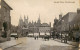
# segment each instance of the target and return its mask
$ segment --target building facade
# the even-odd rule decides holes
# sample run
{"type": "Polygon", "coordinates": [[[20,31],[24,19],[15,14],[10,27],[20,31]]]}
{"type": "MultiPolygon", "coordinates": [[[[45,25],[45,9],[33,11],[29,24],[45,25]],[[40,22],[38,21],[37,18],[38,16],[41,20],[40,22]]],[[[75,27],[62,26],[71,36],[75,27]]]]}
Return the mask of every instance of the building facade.
{"type": "Polygon", "coordinates": [[[11,21],[10,10],[12,10],[12,9],[4,0],[0,0],[0,35],[1,39],[10,40],[10,35],[11,25],[11,21]],[[2,39],[2,37],[3,37],[3,38],[2,39]]]}
{"type": "Polygon", "coordinates": [[[54,25],[54,30],[56,30],[56,32],[61,32],[68,33],[69,40],[71,38],[72,40],[73,36],[75,39],[77,34],[78,35],[80,36],[80,32],[79,34],[80,30],[80,9],[77,9],[77,12],[69,12],[65,15],[61,17],[63,18],[57,19],[54,20],[54,24],[53,27],[54,25]]]}
{"type": "Polygon", "coordinates": [[[42,33],[50,33],[51,25],[47,24],[48,23],[43,23],[39,28],[39,32],[42,33]]]}
{"type": "Polygon", "coordinates": [[[67,13],[67,14],[63,16],[60,14],[59,17],[61,18],[58,19],[54,19],[54,25],[53,25],[57,32],[58,30],[59,32],[62,31],[69,31],[69,27],[72,20],[73,22],[73,20],[77,14],[76,12],[71,12],[67,13]],[[61,17],[61,16],[62,16],[63,17],[61,17]]]}
{"type": "Polygon", "coordinates": [[[27,35],[27,33],[34,33],[32,34],[42,32],[44,33],[47,32],[49,33],[50,32],[51,24],[50,22],[50,25],[46,23],[42,23],[41,25],[40,14],[39,17],[37,21],[33,22],[34,21],[30,22],[28,20],[29,20],[27,15],[27,20],[26,17],[24,17],[24,22],[20,17],[19,24],[20,29],[21,27],[22,33],[22,34],[27,35]]]}

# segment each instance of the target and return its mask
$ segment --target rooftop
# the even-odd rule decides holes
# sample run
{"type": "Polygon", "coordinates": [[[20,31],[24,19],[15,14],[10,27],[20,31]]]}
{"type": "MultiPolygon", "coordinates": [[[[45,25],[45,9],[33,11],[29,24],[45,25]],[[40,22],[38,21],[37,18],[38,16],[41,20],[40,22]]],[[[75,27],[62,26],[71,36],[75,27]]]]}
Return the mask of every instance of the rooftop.
{"type": "Polygon", "coordinates": [[[46,23],[41,24],[42,27],[48,27],[50,26],[46,23]]]}

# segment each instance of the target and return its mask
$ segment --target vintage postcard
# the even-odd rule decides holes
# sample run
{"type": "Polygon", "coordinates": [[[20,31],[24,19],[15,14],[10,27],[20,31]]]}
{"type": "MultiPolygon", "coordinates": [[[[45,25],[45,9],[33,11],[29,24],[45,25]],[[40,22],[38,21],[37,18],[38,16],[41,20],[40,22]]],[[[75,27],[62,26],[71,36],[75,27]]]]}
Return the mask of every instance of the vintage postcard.
{"type": "Polygon", "coordinates": [[[80,50],[80,0],[0,0],[0,50],[80,50]]]}

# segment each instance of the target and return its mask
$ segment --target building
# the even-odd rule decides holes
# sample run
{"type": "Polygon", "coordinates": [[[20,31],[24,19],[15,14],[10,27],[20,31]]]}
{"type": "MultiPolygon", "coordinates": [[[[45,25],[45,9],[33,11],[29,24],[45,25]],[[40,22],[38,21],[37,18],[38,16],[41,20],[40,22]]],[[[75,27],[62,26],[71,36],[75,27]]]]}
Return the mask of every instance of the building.
{"type": "Polygon", "coordinates": [[[18,28],[17,32],[19,37],[22,37],[22,33],[23,23],[23,19],[21,17],[20,15],[20,17],[18,27],[18,28]]]}
{"type": "Polygon", "coordinates": [[[68,34],[69,39],[72,39],[74,36],[76,38],[77,33],[80,37],[80,32],[79,34],[80,30],[80,9],[77,9],[77,12],[69,12],[61,18],[60,19],[56,19],[55,18],[54,23],[53,27],[54,25],[54,30],[56,30],[56,32],[63,32],[68,34]]]}
{"type": "Polygon", "coordinates": [[[62,14],[60,14],[59,17],[59,19],[55,18],[54,20],[53,29],[55,32],[61,32],[62,26],[62,14]],[[60,17],[61,15],[61,19],[60,17]]]}
{"type": "Polygon", "coordinates": [[[74,21],[73,20],[77,14],[76,12],[71,12],[67,13],[67,14],[63,16],[62,20],[64,20],[62,22],[64,23],[62,24],[64,28],[64,31],[69,31],[69,27],[72,22],[70,21],[74,21]]]}
{"type": "Polygon", "coordinates": [[[39,27],[39,32],[42,33],[46,33],[46,32],[50,33],[50,31],[51,25],[47,24],[48,23],[44,23],[40,25],[42,26],[39,27]]]}
{"type": "Polygon", "coordinates": [[[44,33],[47,32],[49,33],[50,31],[51,23],[49,24],[45,23],[41,24],[40,15],[39,16],[39,17],[37,21],[33,22],[34,21],[30,22],[28,20],[29,20],[27,15],[27,20],[26,17],[24,17],[24,22],[20,17],[19,24],[19,28],[23,31],[21,33],[25,35],[27,35],[29,32],[29,34],[32,33],[32,34],[42,32],[44,33]]]}
{"type": "Polygon", "coordinates": [[[23,27],[28,28],[28,15],[26,20],[26,17],[24,15],[24,22],[23,27]]]}
{"type": "Polygon", "coordinates": [[[10,40],[10,35],[11,25],[11,21],[10,10],[12,10],[12,9],[4,0],[0,0],[0,39],[1,37],[0,41],[4,41],[4,38],[6,40],[10,40]]]}
{"type": "Polygon", "coordinates": [[[61,18],[62,15],[60,13],[59,18],[60,19],[54,19],[54,28],[55,28],[57,32],[65,31],[69,31],[69,26],[71,22],[72,20],[73,22],[73,20],[77,14],[76,12],[68,12],[67,14],[62,17],[61,18]]]}
{"type": "Polygon", "coordinates": [[[43,22],[39,28],[39,36],[44,36],[45,34],[50,35],[51,31],[51,22],[50,24],[44,23],[43,22]]]}
{"type": "MultiPolygon", "coordinates": [[[[73,19],[70,24],[70,29],[74,32],[73,35],[76,39],[76,35],[78,35],[80,36],[80,9],[77,9],[77,14],[73,19]]],[[[79,36],[77,36],[77,37],[78,37],[79,36]]]]}

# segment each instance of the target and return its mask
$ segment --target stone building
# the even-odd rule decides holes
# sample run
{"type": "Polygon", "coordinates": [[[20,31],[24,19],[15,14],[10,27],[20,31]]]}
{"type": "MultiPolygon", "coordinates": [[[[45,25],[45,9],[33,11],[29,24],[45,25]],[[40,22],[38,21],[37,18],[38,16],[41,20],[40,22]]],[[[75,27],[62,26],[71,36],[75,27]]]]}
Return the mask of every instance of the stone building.
{"type": "Polygon", "coordinates": [[[10,33],[11,25],[11,21],[10,10],[12,10],[12,9],[4,0],[0,0],[0,37],[1,37],[0,41],[4,40],[3,41],[5,40],[3,39],[7,40],[10,40],[10,33]]]}
{"type": "Polygon", "coordinates": [[[26,28],[30,31],[27,32],[35,32],[33,33],[40,31],[38,29],[41,24],[40,17],[38,18],[37,22],[32,22],[34,21],[30,22],[28,20],[29,20],[27,15],[27,20],[26,17],[24,15],[24,22],[23,20],[20,16],[19,25],[18,26],[22,28],[23,28],[27,29],[26,28]]]}
{"type": "Polygon", "coordinates": [[[71,21],[73,21],[73,20],[77,14],[76,12],[71,12],[67,13],[66,15],[64,15],[62,19],[64,21],[61,21],[65,24],[62,24],[64,28],[64,31],[69,31],[70,30],[69,26],[70,28],[71,21]]]}
{"type": "Polygon", "coordinates": [[[39,36],[44,36],[45,34],[50,35],[51,35],[51,22],[50,24],[44,23],[43,22],[39,28],[39,36]]]}
{"type": "Polygon", "coordinates": [[[75,12],[68,12],[66,15],[62,16],[60,13],[59,18],[60,19],[55,19],[54,22],[54,28],[57,30],[55,31],[60,31],[58,32],[63,31],[69,31],[69,27],[72,20],[73,22],[74,17],[78,14],[75,12]],[[62,17],[60,17],[61,15],[62,17]]]}
{"type": "Polygon", "coordinates": [[[32,33],[32,34],[41,32],[45,33],[46,32],[50,32],[51,22],[50,25],[46,23],[41,24],[40,15],[39,16],[39,17],[36,23],[36,20],[34,23],[33,21],[31,22],[27,21],[29,20],[27,15],[27,20],[25,16],[24,18],[24,22],[20,17],[19,24],[19,28],[23,31],[21,33],[25,35],[29,34],[27,33],[32,33]]]}
{"type": "Polygon", "coordinates": [[[54,21],[53,27],[54,31],[59,32],[61,31],[62,27],[62,14],[60,14],[59,17],[59,19],[55,18],[54,21]]]}
{"type": "Polygon", "coordinates": [[[54,30],[58,31],[56,32],[61,32],[68,33],[69,39],[73,37],[77,38],[76,37],[77,34],[80,36],[80,32],[79,34],[80,30],[80,9],[77,9],[77,12],[69,12],[60,19],[62,20],[58,19],[56,19],[55,18],[54,23],[53,27],[54,25],[54,30]],[[77,32],[78,32],[79,33],[77,33],[77,32]]]}
{"type": "Polygon", "coordinates": [[[46,23],[42,23],[40,27],[39,28],[39,32],[42,33],[50,33],[51,25],[46,23]]]}
{"type": "Polygon", "coordinates": [[[19,37],[22,37],[22,32],[23,24],[23,20],[20,16],[18,27],[18,28],[17,32],[19,37]]]}
{"type": "Polygon", "coordinates": [[[77,36],[75,35],[79,35],[76,37],[80,36],[80,9],[77,9],[77,14],[73,19],[70,24],[70,29],[74,32],[73,35],[75,37],[77,36]]]}
{"type": "Polygon", "coordinates": [[[23,27],[28,28],[28,15],[26,20],[26,16],[24,16],[24,22],[23,27]]]}

